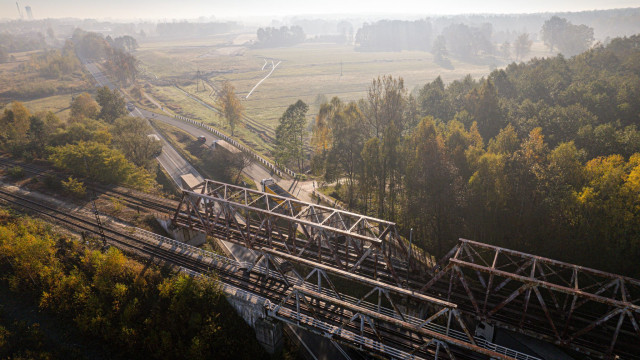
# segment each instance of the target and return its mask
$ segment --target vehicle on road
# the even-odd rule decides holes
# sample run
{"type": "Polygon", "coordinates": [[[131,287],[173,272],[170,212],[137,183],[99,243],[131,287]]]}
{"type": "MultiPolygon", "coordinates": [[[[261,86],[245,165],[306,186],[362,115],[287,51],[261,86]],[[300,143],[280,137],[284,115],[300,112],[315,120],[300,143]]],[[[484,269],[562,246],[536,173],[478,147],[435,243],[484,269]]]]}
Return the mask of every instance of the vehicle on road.
{"type": "Polygon", "coordinates": [[[129,111],[133,111],[135,109],[135,105],[131,102],[128,102],[126,105],[127,110],[129,111]]]}
{"type": "Polygon", "coordinates": [[[197,141],[197,142],[205,144],[203,143],[206,143],[206,137],[204,136],[198,136],[197,141]]]}

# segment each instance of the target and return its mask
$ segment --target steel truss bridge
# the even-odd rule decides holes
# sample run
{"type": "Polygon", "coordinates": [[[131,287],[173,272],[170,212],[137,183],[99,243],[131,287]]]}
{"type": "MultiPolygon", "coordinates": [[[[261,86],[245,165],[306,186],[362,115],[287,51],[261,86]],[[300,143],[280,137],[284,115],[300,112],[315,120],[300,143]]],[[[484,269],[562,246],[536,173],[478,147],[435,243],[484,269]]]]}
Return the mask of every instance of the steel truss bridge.
{"type": "Polygon", "coordinates": [[[214,237],[242,245],[259,255],[255,263],[246,265],[249,272],[259,268],[279,278],[287,288],[286,296],[269,299],[271,316],[379,355],[396,358],[467,358],[526,359],[531,357],[474,337],[468,324],[480,321],[550,342],[590,358],[640,358],[640,280],[620,276],[498,247],[463,239],[436,265],[400,237],[394,223],[357,214],[210,180],[206,180],[191,189],[183,189],[180,202],[173,216],[173,225],[207,233],[214,237]],[[346,296],[336,285],[341,281],[352,293],[363,293],[358,297],[346,296]]]}

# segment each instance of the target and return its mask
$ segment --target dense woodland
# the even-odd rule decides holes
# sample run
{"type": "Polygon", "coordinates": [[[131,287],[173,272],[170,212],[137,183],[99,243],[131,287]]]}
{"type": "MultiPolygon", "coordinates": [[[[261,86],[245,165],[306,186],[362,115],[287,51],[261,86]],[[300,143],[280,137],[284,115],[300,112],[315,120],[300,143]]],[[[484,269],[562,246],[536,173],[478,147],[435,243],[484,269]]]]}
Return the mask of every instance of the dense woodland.
{"type": "Polygon", "coordinates": [[[23,359],[88,358],[97,353],[104,352],[118,358],[163,359],[208,359],[213,354],[220,359],[252,359],[269,358],[256,341],[249,326],[239,317],[225,299],[215,279],[210,277],[192,278],[188,276],[170,273],[128,258],[115,248],[102,252],[95,246],[85,245],[52,231],[50,225],[25,218],[16,218],[0,208],[0,284],[4,290],[31,296],[34,307],[60,317],[65,325],[55,334],[39,332],[37,323],[29,326],[24,323],[7,321],[0,306],[0,358],[23,359]],[[78,345],[83,339],[68,339],[66,334],[73,325],[87,338],[100,339],[91,345],[104,347],[78,353],[78,345]]]}
{"type": "Polygon", "coordinates": [[[439,77],[410,94],[400,78],[384,77],[373,80],[365,99],[347,104],[336,97],[321,107],[313,127],[313,171],[329,181],[339,181],[334,194],[355,210],[398,222],[403,230],[414,229],[414,240],[438,256],[452,247],[457,238],[464,237],[636,277],[640,276],[637,260],[640,255],[640,162],[640,35],[612,40],[607,46],[599,46],[570,59],[560,56],[511,65],[477,81],[469,77],[445,85],[439,77]]]}

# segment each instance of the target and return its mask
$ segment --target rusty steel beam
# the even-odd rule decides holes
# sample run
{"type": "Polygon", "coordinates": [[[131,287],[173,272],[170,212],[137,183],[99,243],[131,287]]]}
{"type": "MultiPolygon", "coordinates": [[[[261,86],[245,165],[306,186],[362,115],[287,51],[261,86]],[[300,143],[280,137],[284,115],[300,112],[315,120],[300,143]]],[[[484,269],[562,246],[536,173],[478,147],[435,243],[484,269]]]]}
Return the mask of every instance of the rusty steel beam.
{"type": "Polygon", "coordinates": [[[268,247],[301,257],[316,259],[320,263],[327,264],[343,270],[365,274],[375,277],[384,277],[388,281],[398,285],[406,283],[406,273],[426,268],[422,261],[409,261],[410,253],[404,239],[399,236],[395,223],[280,196],[209,180],[204,181],[190,190],[182,190],[183,196],[173,218],[173,224],[205,232],[252,249],[256,247],[268,247]]]}
{"type": "Polygon", "coordinates": [[[441,289],[445,286],[444,279],[450,278],[448,298],[457,303],[460,309],[480,320],[487,321],[503,327],[552,342],[579,352],[602,358],[625,357],[640,358],[640,330],[638,324],[640,317],[640,281],[635,279],[512,250],[460,238],[443,266],[420,291],[427,294],[435,292],[431,289],[438,284],[441,289]]]}
{"type": "Polygon", "coordinates": [[[314,300],[319,300],[327,304],[331,304],[350,311],[353,315],[361,314],[380,322],[393,325],[408,332],[418,334],[423,337],[431,339],[437,339],[451,345],[496,359],[511,360],[515,358],[483,348],[472,343],[456,339],[415,325],[402,320],[396,319],[368,309],[354,305],[348,302],[331,297],[300,286],[294,286],[293,290],[303,294],[314,300]]]}

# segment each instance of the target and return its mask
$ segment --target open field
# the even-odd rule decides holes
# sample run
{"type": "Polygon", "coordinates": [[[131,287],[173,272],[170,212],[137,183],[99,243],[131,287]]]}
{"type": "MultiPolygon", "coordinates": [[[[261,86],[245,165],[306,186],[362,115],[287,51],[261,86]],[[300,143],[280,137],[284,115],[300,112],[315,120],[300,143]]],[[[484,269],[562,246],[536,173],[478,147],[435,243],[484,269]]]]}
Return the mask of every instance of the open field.
{"type": "MultiPolygon", "coordinates": [[[[300,99],[310,105],[309,118],[317,113],[317,95],[323,95],[328,99],[336,95],[345,100],[356,100],[364,97],[372,79],[378,76],[387,74],[403,77],[407,89],[411,90],[428,82],[440,75],[446,83],[461,78],[469,74],[476,79],[488,75],[491,68],[505,66],[506,60],[499,63],[473,64],[452,60],[455,69],[449,70],[436,65],[430,53],[418,51],[386,52],[358,52],[350,45],[307,43],[291,47],[263,49],[253,49],[240,44],[251,38],[250,34],[233,35],[227,34],[198,40],[151,42],[142,43],[136,54],[150,82],[163,87],[157,91],[169,94],[180,90],[168,88],[175,81],[194,94],[196,89],[195,82],[197,71],[215,85],[225,80],[231,81],[243,102],[248,116],[274,129],[278,119],[289,105],[300,99]],[[278,62],[276,69],[246,100],[245,97],[258,82],[265,77],[278,62]]],[[[530,57],[550,55],[541,43],[534,43],[530,57]]],[[[194,101],[195,107],[188,105],[188,111],[198,116],[203,116],[194,108],[203,106],[194,101]]],[[[207,99],[209,91],[202,91],[198,95],[207,99]]],[[[205,119],[212,119],[212,115],[208,115],[205,119]]]]}
{"type": "Polygon", "coordinates": [[[36,69],[30,63],[32,56],[37,54],[41,51],[31,51],[27,52],[11,53],[13,60],[0,65],[0,110],[13,101],[21,101],[33,113],[44,111],[51,111],[63,119],[67,118],[72,97],[82,92],[94,90],[92,86],[80,68],[69,74],[56,77],[45,77],[36,69]]]}

